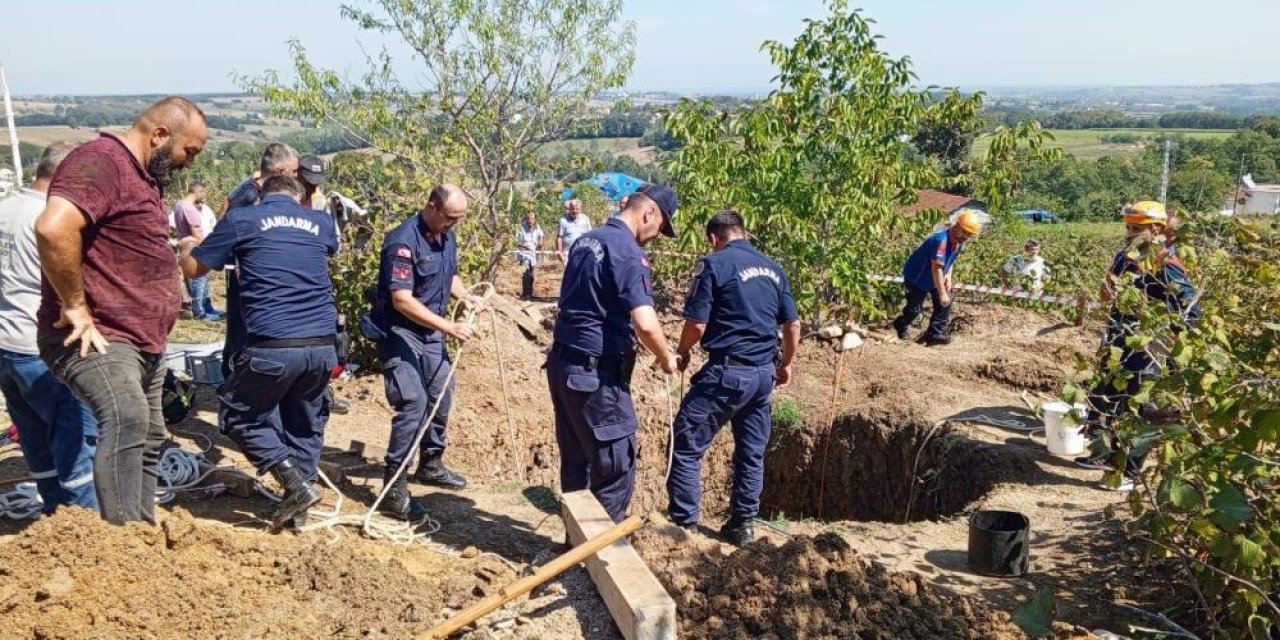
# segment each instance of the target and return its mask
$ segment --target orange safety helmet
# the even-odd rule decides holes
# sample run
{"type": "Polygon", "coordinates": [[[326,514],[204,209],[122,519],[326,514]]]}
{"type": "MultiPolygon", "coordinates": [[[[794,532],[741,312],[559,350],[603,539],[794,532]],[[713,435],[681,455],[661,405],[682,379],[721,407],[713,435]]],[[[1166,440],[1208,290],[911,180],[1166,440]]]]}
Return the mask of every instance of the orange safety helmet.
{"type": "Polygon", "coordinates": [[[964,208],[959,211],[953,224],[971,235],[977,235],[981,231],[983,222],[980,211],[969,208],[964,208]]]}
{"type": "Polygon", "coordinates": [[[1165,205],[1157,201],[1145,200],[1126,205],[1123,210],[1123,219],[1126,224],[1142,225],[1163,224],[1168,224],[1168,216],[1165,205]]]}

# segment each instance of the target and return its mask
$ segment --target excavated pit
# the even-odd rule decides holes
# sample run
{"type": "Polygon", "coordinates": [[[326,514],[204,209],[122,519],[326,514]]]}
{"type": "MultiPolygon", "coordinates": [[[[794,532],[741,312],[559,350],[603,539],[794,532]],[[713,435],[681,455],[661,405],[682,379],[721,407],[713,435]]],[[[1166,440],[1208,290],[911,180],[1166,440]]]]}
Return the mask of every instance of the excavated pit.
{"type": "Polygon", "coordinates": [[[767,453],[762,515],[772,518],[901,522],[935,520],[962,513],[1000,482],[1029,478],[1037,472],[1032,457],[1025,452],[998,445],[971,440],[944,424],[935,428],[920,420],[868,410],[838,417],[828,445],[824,432],[796,429],[775,433],[767,453]]]}

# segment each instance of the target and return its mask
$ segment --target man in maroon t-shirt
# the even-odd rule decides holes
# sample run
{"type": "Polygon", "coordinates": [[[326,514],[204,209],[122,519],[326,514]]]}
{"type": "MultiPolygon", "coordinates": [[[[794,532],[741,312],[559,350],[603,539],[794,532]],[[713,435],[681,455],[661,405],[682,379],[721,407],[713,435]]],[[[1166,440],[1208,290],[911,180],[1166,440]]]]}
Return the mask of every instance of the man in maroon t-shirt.
{"type": "Polygon", "coordinates": [[[176,261],[167,241],[168,227],[162,192],[176,170],[187,168],[204,147],[208,131],[203,112],[186,98],[170,97],[153,104],[122,136],[107,134],[74,150],[64,161],[52,179],[47,206],[36,222],[37,241],[44,274],[42,301],[37,317],[40,354],[55,374],[91,409],[100,424],[94,474],[102,517],[115,525],[130,521],[153,522],[159,450],[165,435],[160,399],[164,375],[163,352],[180,307],[176,261]]]}

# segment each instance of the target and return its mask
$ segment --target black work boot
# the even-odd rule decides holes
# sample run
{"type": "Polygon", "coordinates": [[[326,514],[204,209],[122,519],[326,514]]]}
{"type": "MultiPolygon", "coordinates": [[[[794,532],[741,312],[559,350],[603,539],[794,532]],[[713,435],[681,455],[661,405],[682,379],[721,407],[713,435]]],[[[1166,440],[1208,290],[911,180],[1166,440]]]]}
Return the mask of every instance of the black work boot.
{"type": "Polygon", "coordinates": [[[727,541],[737,546],[743,546],[753,541],[755,537],[751,519],[744,519],[733,516],[722,527],[720,531],[722,537],[727,541]]]}
{"type": "Polygon", "coordinates": [[[945,334],[943,335],[931,335],[927,337],[925,342],[926,346],[944,346],[952,343],[952,339],[950,335],[945,334]]]}
{"type": "Polygon", "coordinates": [[[892,324],[896,333],[897,338],[902,341],[909,341],[909,329],[907,325],[902,323],[902,318],[897,318],[892,324]]]}
{"type": "Polygon", "coordinates": [[[295,516],[301,513],[305,514],[307,509],[321,500],[321,495],[308,480],[292,458],[287,458],[272,467],[270,471],[277,481],[284,488],[284,495],[272,514],[272,531],[278,531],[292,523],[295,516]]]}
{"type": "Polygon", "coordinates": [[[308,522],[309,516],[309,509],[304,509],[304,510],[294,515],[289,524],[288,528],[296,533],[300,533],[304,526],[305,527],[308,522]]]}
{"type": "MultiPolygon", "coordinates": [[[[380,510],[391,517],[412,522],[417,522],[426,518],[428,513],[425,507],[411,496],[405,476],[401,475],[392,485],[380,505],[380,510]]],[[[384,473],[384,485],[389,482],[399,466],[388,466],[384,473]]]]}
{"type": "Polygon", "coordinates": [[[347,415],[350,411],[350,406],[348,401],[344,399],[335,396],[330,404],[330,413],[334,414],[347,415]]]}
{"type": "Polygon", "coordinates": [[[458,490],[466,487],[467,482],[464,477],[445,466],[442,460],[442,454],[430,455],[423,453],[418,467],[414,474],[414,479],[423,484],[458,490]]]}

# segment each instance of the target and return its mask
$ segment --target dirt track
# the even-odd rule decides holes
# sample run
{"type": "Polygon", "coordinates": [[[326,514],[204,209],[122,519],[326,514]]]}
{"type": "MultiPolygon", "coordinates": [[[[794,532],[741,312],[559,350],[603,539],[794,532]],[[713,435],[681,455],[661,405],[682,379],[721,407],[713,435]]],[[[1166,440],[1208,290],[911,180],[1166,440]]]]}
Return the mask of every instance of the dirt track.
{"type": "MultiPolygon", "coordinates": [[[[330,635],[337,637],[400,637],[423,629],[515,575],[494,553],[520,569],[556,554],[564,532],[554,512],[557,460],[539,348],[499,315],[496,329],[482,316],[482,336],[469,345],[460,366],[448,461],[468,474],[473,486],[458,494],[413,487],[443,526],[430,547],[403,548],[357,538],[349,529],[300,536],[263,534],[266,500],[187,495],[162,511],[173,527],[195,529],[170,550],[163,532],[103,528],[76,513],[30,526],[0,523],[0,572],[10,577],[0,589],[0,638],[167,637],[243,638],[330,635]],[[264,616],[281,626],[252,626],[264,616]]],[[[803,426],[775,436],[767,463],[769,517],[795,534],[835,533],[863,558],[918,576],[883,579],[930,585],[944,602],[947,592],[975,596],[966,620],[989,620],[1048,585],[1060,594],[1068,620],[1090,624],[1108,616],[1096,603],[1123,593],[1110,580],[1127,554],[1102,510],[1121,498],[1092,488],[1096,475],[1049,456],[1022,431],[978,424],[992,419],[1029,421],[1021,393],[1050,390],[1071,374],[1069,354],[1091,347],[1091,335],[1040,313],[990,306],[962,305],[956,344],[933,350],[912,344],[872,342],[845,356],[836,405],[841,416],[826,444],[837,355],[824,344],[806,341],[791,391],[803,408],[803,426]],[[1018,581],[977,577],[964,567],[965,514],[980,506],[1014,508],[1032,518],[1032,576],[1018,581]]],[[[487,618],[473,637],[613,638],[617,633],[584,571],[576,569],[538,593],[487,618]]],[[[642,418],[639,481],[633,512],[663,511],[668,383],[642,366],[632,386],[642,418]]],[[[377,376],[339,384],[338,393],[352,401],[352,414],[332,417],[326,439],[328,458],[353,466],[357,460],[340,454],[352,440],[383,445],[390,415],[377,376]]],[[[727,500],[730,437],[723,434],[706,457],[704,507],[712,529],[727,500]]],[[[216,434],[214,406],[207,404],[179,429],[184,447],[198,448],[210,437],[214,462],[246,466],[236,449],[216,434]]],[[[381,485],[379,468],[351,469],[344,494],[367,504],[381,485]]],[[[958,611],[925,600],[917,614],[948,619],[958,611]]],[[[22,463],[8,450],[0,458],[0,477],[16,476],[22,463]]],[[[925,632],[927,625],[895,637],[1018,637],[925,632]]],[[[816,543],[831,563],[850,556],[830,542],[816,543]]],[[[685,623],[706,620],[682,609],[685,623]]],[[[780,545],[786,538],[769,532],[767,540],[780,545]]],[[[651,565],[664,566],[648,545],[651,565]]]]}

